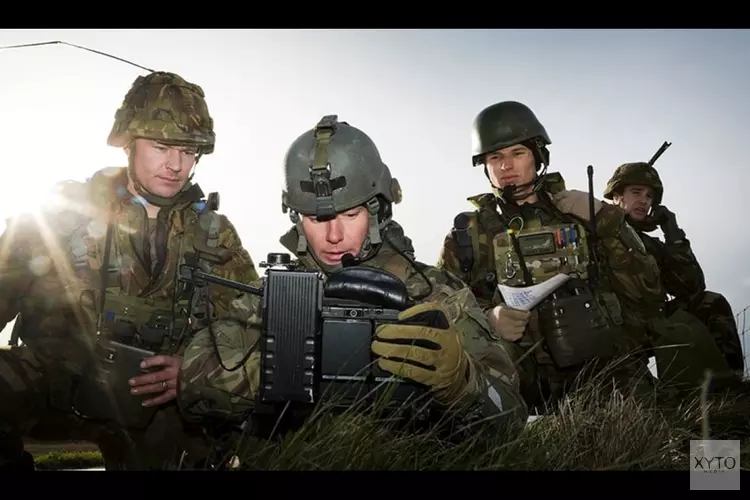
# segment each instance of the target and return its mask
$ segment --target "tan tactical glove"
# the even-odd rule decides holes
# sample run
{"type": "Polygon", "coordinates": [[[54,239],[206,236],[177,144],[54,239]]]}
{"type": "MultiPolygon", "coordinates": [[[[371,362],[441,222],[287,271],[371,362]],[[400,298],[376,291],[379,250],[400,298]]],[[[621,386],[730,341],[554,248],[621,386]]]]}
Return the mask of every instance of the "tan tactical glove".
{"type": "Polygon", "coordinates": [[[530,312],[514,309],[504,305],[498,305],[491,310],[487,316],[492,328],[504,339],[513,342],[521,338],[524,332],[530,316],[530,312]]]}
{"type": "Polygon", "coordinates": [[[428,386],[436,399],[443,404],[449,405],[460,395],[468,383],[469,366],[471,362],[463,347],[461,334],[449,321],[437,303],[423,303],[403,311],[399,316],[400,323],[386,324],[378,327],[371,349],[379,357],[378,364],[381,369],[402,378],[411,380],[428,386]]]}

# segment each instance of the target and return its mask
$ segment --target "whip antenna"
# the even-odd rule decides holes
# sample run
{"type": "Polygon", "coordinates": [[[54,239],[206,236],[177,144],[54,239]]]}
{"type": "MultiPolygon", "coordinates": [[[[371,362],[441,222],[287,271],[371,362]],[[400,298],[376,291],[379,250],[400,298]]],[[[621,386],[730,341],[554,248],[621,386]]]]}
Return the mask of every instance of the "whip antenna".
{"type": "Polygon", "coordinates": [[[25,48],[48,45],[60,44],[84,50],[118,60],[153,73],[155,71],[122,58],[96,50],[70,43],[63,41],[56,40],[56,41],[41,42],[22,44],[14,45],[0,46],[0,50],[9,49],[25,48]]]}

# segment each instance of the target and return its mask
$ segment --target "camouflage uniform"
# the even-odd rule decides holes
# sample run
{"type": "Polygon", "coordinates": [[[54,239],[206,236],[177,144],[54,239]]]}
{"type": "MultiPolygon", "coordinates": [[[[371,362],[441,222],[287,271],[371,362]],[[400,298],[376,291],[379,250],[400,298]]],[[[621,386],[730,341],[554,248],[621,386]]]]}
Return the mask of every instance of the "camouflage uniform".
{"type": "MultiPolygon", "coordinates": [[[[453,385],[433,388],[435,398],[447,406],[459,401],[465,402],[466,415],[485,416],[507,415],[496,420],[524,425],[527,417],[526,409],[519,392],[518,377],[503,340],[495,338],[471,291],[450,273],[414,261],[411,241],[391,217],[391,204],[400,202],[400,191],[372,140],[361,131],[343,122],[337,122],[334,117],[325,117],[316,129],[306,132],[291,146],[286,159],[286,191],[284,195],[284,209],[289,211],[295,226],[280,239],[282,245],[297,257],[304,268],[320,270],[327,274],[340,267],[323,264],[309,247],[303,230],[301,214],[324,220],[358,206],[366,206],[370,222],[368,234],[358,256],[360,266],[389,271],[403,282],[419,307],[437,304],[444,310],[456,332],[441,332],[447,339],[456,334],[464,348],[457,353],[462,360],[453,385]],[[327,193],[326,185],[333,186],[328,206],[325,197],[317,197],[309,188],[317,186],[327,193]],[[318,165],[330,165],[330,178],[315,178],[318,165]],[[465,369],[465,380],[461,383],[461,373],[465,369]]],[[[259,342],[262,326],[261,300],[256,296],[247,296],[233,304],[241,317],[251,313],[249,321],[224,321],[214,324],[215,341],[208,330],[196,334],[185,352],[179,395],[181,407],[190,420],[213,419],[241,421],[255,410],[260,381],[260,354],[257,350],[243,361],[250,349],[259,342]],[[242,366],[236,371],[227,370],[233,366],[242,366]]],[[[402,327],[389,326],[378,328],[377,337],[396,335],[402,327]]],[[[371,346],[377,355],[385,344],[375,341],[371,346]]],[[[450,347],[442,345],[444,356],[449,356],[450,347]]],[[[380,357],[383,369],[392,362],[380,357]]]]}
{"type": "MultiPolygon", "coordinates": [[[[206,311],[176,280],[177,266],[192,254],[219,275],[249,281],[259,276],[232,223],[208,204],[198,186],[189,182],[174,199],[154,197],[133,178],[141,197],[132,196],[127,189],[127,169],[133,168],[132,157],[128,167],[98,170],[87,182],[63,182],[41,216],[21,216],[10,221],[0,243],[7,250],[0,259],[0,325],[5,325],[18,315],[13,335],[24,344],[0,351],[0,464],[13,464],[23,452],[21,435],[54,440],[89,440],[99,443],[108,468],[159,468],[179,458],[184,449],[196,454],[206,453],[207,445],[201,429],[184,424],[173,401],[157,408],[150,424],[145,429],[126,429],[114,422],[87,419],[73,409],[76,392],[98,361],[92,354],[97,342],[98,321],[110,329],[120,314],[165,311],[177,327],[170,334],[152,339],[157,353],[180,355],[193,328],[201,328],[201,324],[187,325],[206,311]],[[149,219],[140,197],[161,208],[156,219],[149,219]],[[190,321],[184,316],[192,302],[195,307],[190,321]]],[[[118,112],[108,144],[122,147],[141,136],[167,144],[197,146],[199,155],[214,152],[213,126],[201,89],[170,73],[154,73],[136,80],[118,112]]],[[[234,292],[220,287],[212,296],[214,316],[225,315],[234,292]]],[[[146,324],[133,324],[142,341],[146,324]]]]}
{"type": "MultiPolygon", "coordinates": [[[[652,322],[664,322],[664,314],[671,321],[681,324],[684,334],[669,334],[669,340],[678,343],[688,342],[692,347],[682,349],[679,355],[672,352],[655,352],[660,378],[674,379],[672,372],[685,369],[687,379],[697,380],[702,374],[701,369],[711,369],[715,372],[723,372],[729,369],[740,375],[744,372],[744,357],[733,312],[727,300],[720,294],[706,290],[704,274],[682,229],[677,225],[676,218],[661,203],[663,196],[663,187],[657,171],[648,162],[625,163],[618,167],[605,188],[604,197],[611,200],[629,185],[641,185],[651,187],[654,193],[652,216],[641,222],[627,218],[636,230],[649,254],[656,258],[660,271],[662,290],[655,298],[654,306],[641,308],[642,315],[653,314],[652,322]],[[665,238],[664,242],[648,234],[661,226],[665,238]],[[723,355],[726,364],[719,361],[714,342],[723,355]],[[667,294],[673,297],[667,301],[667,294]]],[[[668,339],[660,339],[660,329],[653,328],[652,336],[657,338],[656,342],[664,343],[668,339]]]]}
{"type": "MultiPolygon", "coordinates": [[[[546,403],[553,403],[568,391],[587,365],[589,376],[597,372],[597,368],[630,348],[621,326],[623,322],[619,297],[623,291],[637,295],[646,287],[656,265],[647,255],[635,251],[637,238],[625,221],[623,211],[593,199],[596,216],[596,238],[591,235],[589,195],[584,192],[566,189],[560,173],[547,173],[549,136],[532,111],[520,102],[503,102],[485,108],[474,121],[474,166],[484,164],[484,154],[519,144],[528,146],[536,161],[537,176],[531,185],[538,198],[537,202],[517,204],[515,191],[527,186],[508,187],[502,191],[494,185],[492,192],[468,198],[477,210],[463,212],[455,217],[454,226],[445,238],[436,267],[453,272],[470,286],[486,314],[505,302],[498,288],[499,284],[514,287],[540,283],[561,272],[572,277],[551,296],[532,309],[523,337],[514,343],[526,402],[544,413],[546,403]]],[[[642,363],[613,370],[613,375],[623,388],[647,389],[651,386],[632,378],[642,363]]]]}

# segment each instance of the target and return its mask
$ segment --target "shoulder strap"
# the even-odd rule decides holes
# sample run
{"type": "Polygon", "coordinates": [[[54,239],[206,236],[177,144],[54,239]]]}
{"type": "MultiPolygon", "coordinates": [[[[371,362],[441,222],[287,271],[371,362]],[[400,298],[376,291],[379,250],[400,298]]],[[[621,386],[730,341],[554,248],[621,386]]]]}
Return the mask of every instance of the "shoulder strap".
{"type": "Polygon", "coordinates": [[[231,250],[223,248],[219,248],[218,243],[221,227],[221,217],[217,211],[219,206],[219,195],[215,192],[211,192],[206,201],[202,201],[197,204],[196,210],[199,214],[195,228],[195,236],[193,242],[194,249],[197,253],[199,258],[214,264],[223,264],[229,261],[232,256],[231,250]]]}
{"type": "Polygon", "coordinates": [[[411,274],[412,266],[407,260],[397,253],[393,253],[383,264],[382,269],[393,274],[403,282],[405,283],[411,274]]]}
{"type": "Polygon", "coordinates": [[[466,199],[477,209],[473,212],[462,212],[455,217],[453,222],[452,235],[456,243],[457,257],[461,271],[466,279],[471,282],[474,269],[481,269],[485,264],[482,260],[482,255],[480,231],[494,231],[502,223],[497,212],[497,202],[493,193],[483,193],[466,199]]]}
{"type": "MultiPolygon", "coordinates": [[[[419,267],[425,265],[415,260],[413,266],[409,261],[399,254],[393,254],[382,264],[382,270],[392,273],[405,284],[409,285],[408,280],[412,273],[413,272],[419,272],[419,267]]],[[[422,282],[421,277],[419,280],[424,288],[419,288],[417,292],[413,290],[409,290],[409,294],[413,297],[427,292],[429,288],[427,284],[422,282]]]]}
{"type": "Polygon", "coordinates": [[[112,205],[108,212],[108,219],[105,237],[105,243],[100,270],[100,280],[99,301],[97,315],[97,331],[102,329],[104,318],[104,314],[107,298],[107,292],[119,292],[121,284],[120,279],[120,272],[119,265],[116,269],[117,275],[115,280],[112,279],[110,261],[111,263],[112,246],[114,238],[114,225],[113,214],[114,208],[112,205]]]}
{"type": "Polygon", "coordinates": [[[505,227],[502,216],[498,211],[497,204],[494,194],[482,194],[467,199],[478,209],[472,212],[464,212],[455,217],[451,234],[456,246],[456,257],[458,261],[461,273],[460,278],[466,283],[478,294],[483,294],[492,287],[494,280],[494,261],[493,236],[497,233],[503,231],[505,227]]]}
{"type": "Polygon", "coordinates": [[[476,209],[480,210],[486,208],[492,209],[496,209],[497,203],[494,193],[483,193],[481,194],[475,195],[467,198],[467,201],[476,209]]]}
{"type": "Polygon", "coordinates": [[[484,207],[478,211],[478,221],[481,228],[486,232],[492,234],[506,230],[506,225],[501,215],[497,211],[497,210],[494,206],[491,210],[489,207],[484,207]]]}
{"type": "Polygon", "coordinates": [[[473,238],[470,232],[477,233],[476,223],[471,224],[471,217],[465,213],[460,213],[454,219],[453,230],[453,236],[456,242],[457,252],[457,257],[460,267],[462,273],[470,277],[474,264],[474,249],[472,241],[477,241],[476,233],[473,238]]]}

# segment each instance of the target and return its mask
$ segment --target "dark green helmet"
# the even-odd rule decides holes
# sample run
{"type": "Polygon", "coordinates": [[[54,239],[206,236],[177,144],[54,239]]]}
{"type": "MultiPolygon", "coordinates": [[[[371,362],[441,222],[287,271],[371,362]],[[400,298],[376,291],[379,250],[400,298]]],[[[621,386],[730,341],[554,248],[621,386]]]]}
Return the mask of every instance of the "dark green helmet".
{"type": "Polygon", "coordinates": [[[660,204],[663,196],[664,189],[658,173],[654,167],[650,164],[645,162],[634,162],[620,165],[609,180],[603,194],[604,198],[612,200],[615,194],[621,194],[623,189],[630,185],[641,185],[650,187],[654,192],[653,204],[656,205],[660,204]]]}
{"type": "Polygon", "coordinates": [[[504,101],[492,105],[482,110],[475,118],[472,129],[472,161],[474,166],[485,165],[485,175],[491,179],[485,163],[486,154],[518,144],[522,144],[531,150],[535,159],[537,175],[533,181],[520,185],[513,185],[505,186],[502,190],[493,184],[491,189],[499,201],[512,202],[525,198],[528,194],[527,189],[532,185],[532,192],[538,192],[543,186],[550,155],[546,146],[552,143],[545,129],[530,108],[523,104],[515,101],[504,101]]]}
{"type": "Polygon", "coordinates": [[[492,105],[482,110],[475,118],[472,130],[472,161],[474,166],[484,164],[484,157],[488,153],[517,144],[532,141],[538,144],[539,149],[543,151],[541,162],[547,165],[550,159],[545,146],[552,143],[545,129],[530,108],[521,103],[513,101],[504,101],[492,105]]]}
{"type": "Polygon", "coordinates": [[[377,244],[381,241],[380,231],[391,219],[391,204],[401,202],[401,191],[397,180],[392,177],[389,168],[382,160],[378,149],[370,137],[361,130],[344,122],[339,122],[336,115],[329,115],[322,118],[318,125],[299,136],[288,149],[284,159],[285,177],[285,188],[282,194],[282,209],[291,211],[292,221],[299,222],[299,215],[314,216],[321,220],[334,218],[338,214],[361,205],[367,206],[370,216],[370,232],[366,243],[377,244]]]}

